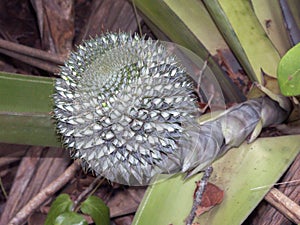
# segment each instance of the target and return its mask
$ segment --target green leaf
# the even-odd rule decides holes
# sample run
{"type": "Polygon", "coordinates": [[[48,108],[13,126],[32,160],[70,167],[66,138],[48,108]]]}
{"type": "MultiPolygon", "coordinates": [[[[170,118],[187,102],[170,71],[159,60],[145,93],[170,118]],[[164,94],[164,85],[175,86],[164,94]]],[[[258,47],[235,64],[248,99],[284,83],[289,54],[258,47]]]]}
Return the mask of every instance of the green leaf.
{"type": "Polygon", "coordinates": [[[226,99],[230,102],[240,102],[243,98],[240,92],[224,74],[222,70],[209,54],[216,55],[218,50],[224,49],[228,49],[228,48],[224,40],[204,6],[202,2],[197,0],[188,0],[188,7],[186,7],[186,0],[134,0],[134,3],[145,16],[147,23],[158,37],[163,40],[167,38],[167,39],[184,47],[190,50],[200,57],[201,59],[208,60],[209,68],[218,80],[226,99]],[[162,33],[163,31],[163,35],[159,35],[162,33]]]}
{"type": "Polygon", "coordinates": [[[60,214],[55,220],[55,221],[53,225],[88,225],[88,222],[85,220],[83,216],[74,212],[67,212],[60,214]]]}
{"type": "Polygon", "coordinates": [[[277,51],[261,26],[252,8],[250,1],[240,0],[205,0],[203,1],[211,15],[215,21],[220,31],[223,35],[231,49],[239,60],[247,74],[252,80],[262,82],[261,75],[261,70],[271,76],[276,76],[276,71],[277,65],[280,59],[279,53],[277,51]]]}
{"type": "Polygon", "coordinates": [[[96,225],[109,225],[110,223],[110,216],[109,209],[101,199],[95,196],[90,196],[81,204],[81,208],[80,208],[83,213],[90,215],[93,219],[96,225]]]}
{"type": "MultiPolygon", "coordinates": [[[[238,148],[232,149],[213,164],[214,172],[209,180],[225,191],[225,196],[222,203],[200,217],[197,221],[201,224],[217,225],[224,224],[241,224],[253,210],[276,181],[281,177],[298,153],[300,148],[299,135],[267,138],[261,138],[249,145],[245,143],[238,148]],[[259,187],[263,188],[255,189],[259,187]]],[[[194,190],[196,186],[195,182],[201,178],[201,174],[192,177],[185,182],[182,178],[183,176],[178,175],[159,183],[154,184],[148,188],[136,214],[132,225],[166,224],[183,225],[186,218],[191,210],[194,190]]]]}
{"type": "Polygon", "coordinates": [[[45,224],[46,225],[54,225],[57,217],[63,213],[67,212],[71,212],[71,210],[73,203],[70,198],[71,197],[67,194],[61,194],[56,198],[52,204],[49,212],[46,219],[45,224]]]}
{"type": "Polygon", "coordinates": [[[13,74],[9,73],[0,72],[0,83],[1,87],[0,89],[1,99],[0,101],[1,105],[1,109],[5,109],[11,112],[22,112],[43,113],[47,113],[51,112],[52,108],[52,103],[49,99],[53,92],[54,79],[49,78],[26,75],[13,74]],[[30,99],[32,101],[27,101],[30,99]]]}
{"type": "Polygon", "coordinates": [[[278,77],[278,81],[282,94],[286,96],[295,96],[300,95],[300,44],[297,44],[284,55],[279,64],[277,73],[278,77]]]}
{"type": "Polygon", "coordinates": [[[51,113],[53,107],[52,105],[51,96],[53,93],[54,88],[53,87],[54,81],[52,78],[48,78],[33,76],[4,73],[0,72],[0,122],[1,126],[0,133],[0,142],[20,144],[51,146],[60,147],[61,144],[55,130],[55,122],[52,118],[51,113]]]}
{"type": "Polygon", "coordinates": [[[272,42],[282,57],[287,51],[287,50],[291,48],[290,38],[286,29],[286,25],[283,17],[282,12],[279,1],[267,0],[251,0],[252,7],[260,23],[266,34],[272,42]]]}

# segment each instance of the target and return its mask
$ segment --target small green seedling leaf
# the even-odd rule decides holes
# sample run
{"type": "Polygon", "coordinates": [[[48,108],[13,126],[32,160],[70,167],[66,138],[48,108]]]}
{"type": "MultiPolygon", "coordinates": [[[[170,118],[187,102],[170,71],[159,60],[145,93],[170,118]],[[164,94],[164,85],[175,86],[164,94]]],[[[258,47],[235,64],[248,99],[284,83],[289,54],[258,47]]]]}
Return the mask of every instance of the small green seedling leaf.
{"type": "Polygon", "coordinates": [[[280,61],[278,67],[277,73],[278,79],[278,81],[282,94],[286,96],[295,96],[300,95],[300,44],[298,44],[295,46],[286,53],[280,61]]]}
{"type": "Polygon", "coordinates": [[[54,222],[54,225],[88,225],[88,223],[84,218],[83,216],[74,212],[64,212],[57,217],[54,222]]]}
{"type": "Polygon", "coordinates": [[[86,214],[91,216],[93,219],[96,225],[109,225],[110,223],[109,209],[101,199],[95,196],[89,196],[81,205],[81,211],[86,214]]]}
{"type": "Polygon", "coordinates": [[[45,222],[45,225],[54,225],[57,217],[62,214],[66,212],[70,212],[72,207],[73,203],[71,200],[69,195],[65,194],[61,194],[56,198],[52,204],[49,212],[45,222]]]}

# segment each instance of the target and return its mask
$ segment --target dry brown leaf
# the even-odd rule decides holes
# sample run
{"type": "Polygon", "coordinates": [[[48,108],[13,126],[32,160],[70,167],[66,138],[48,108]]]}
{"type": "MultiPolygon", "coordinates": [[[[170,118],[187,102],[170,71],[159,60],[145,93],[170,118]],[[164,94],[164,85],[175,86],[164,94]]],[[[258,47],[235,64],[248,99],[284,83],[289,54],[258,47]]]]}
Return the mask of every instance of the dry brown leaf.
{"type": "MultiPolygon", "coordinates": [[[[204,192],[201,204],[199,205],[196,211],[196,216],[199,216],[204,213],[208,211],[216,205],[220,204],[222,202],[224,195],[224,191],[215,185],[209,182],[208,182],[204,192]]],[[[195,191],[194,195],[199,187],[199,182],[197,182],[197,186],[195,190],[195,191]]]]}
{"type": "Polygon", "coordinates": [[[218,64],[225,70],[229,77],[233,82],[242,92],[245,96],[246,96],[251,86],[251,82],[250,80],[242,69],[240,65],[236,59],[233,55],[232,52],[226,49],[219,49],[218,48],[216,57],[217,57],[218,64]]]}

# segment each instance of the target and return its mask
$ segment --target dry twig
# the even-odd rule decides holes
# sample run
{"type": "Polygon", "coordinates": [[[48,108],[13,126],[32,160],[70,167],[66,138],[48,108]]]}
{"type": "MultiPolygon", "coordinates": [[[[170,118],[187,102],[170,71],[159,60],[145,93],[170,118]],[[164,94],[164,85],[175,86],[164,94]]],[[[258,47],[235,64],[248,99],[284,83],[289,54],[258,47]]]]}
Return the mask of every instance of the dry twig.
{"type": "Polygon", "coordinates": [[[74,202],[73,209],[75,211],[77,211],[77,208],[82,200],[88,195],[89,195],[89,193],[93,191],[94,188],[100,185],[101,185],[101,184],[104,180],[105,179],[100,176],[99,176],[95,178],[93,182],[89,185],[89,187],[84,190],[77,198],[74,202]],[[101,180],[102,178],[102,181],[100,181],[101,180]],[[99,180],[100,182],[99,184],[99,180]]]}
{"type": "Polygon", "coordinates": [[[0,53],[1,53],[19,60],[28,64],[53,73],[57,73],[59,70],[58,65],[63,65],[65,58],[57,54],[49,53],[45,51],[33,48],[15,43],[0,39],[0,53]]]}
{"type": "Polygon", "coordinates": [[[60,175],[57,179],[52,182],[44,189],[40,192],[23,207],[10,221],[7,225],[19,225],[23,223],[29,215],[30,215],[40,206],[51,196],[60,189],[75,176],[76,171],[80,168],[80,163],[76,160],[72,165],[67,168],[64,173],[60,175]]]}
{"type": "Polygon", "coordinates": [[[193,222],[196,215],[196,211],[199,205],[201,204],[202,200],[203,194],[207,185],[209,179],[213,170],[212,166],[210,166],[205,169],[202,179],[200,180],[199,187],[197,190],[195,194],[195,198],[193,204],[192,209],[187,219],[186,220],[186,225],[192,225],[193,222]]]}
{"type": "Polygon", "coordinates": [[[274,207],[278,210],[285,216],[290,219],[293,223],[300,224],[300,206],[298,205],[293,201],[276,188],[272,188],[265,197],[265,200],[269,202],[274,207]]]}

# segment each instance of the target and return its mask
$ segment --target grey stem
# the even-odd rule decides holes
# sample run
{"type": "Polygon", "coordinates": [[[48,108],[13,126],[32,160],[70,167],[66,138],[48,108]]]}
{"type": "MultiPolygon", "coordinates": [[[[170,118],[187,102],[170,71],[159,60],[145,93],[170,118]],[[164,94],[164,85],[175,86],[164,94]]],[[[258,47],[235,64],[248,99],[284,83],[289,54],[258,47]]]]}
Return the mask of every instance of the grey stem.
{"type": "Polygon", "coordinates": [[[186,221],[186,225],[192,225],[193,222],[196,215],[196,211],[198,207],[201,203],[202,202],[203,194],[207,185],[209,179],[213,170],[212,166],[210,166],[205,169],[203,176],[201,180],[198,188],[195,194],[195,197],[191,211],[186,221]]]}

